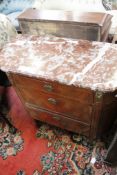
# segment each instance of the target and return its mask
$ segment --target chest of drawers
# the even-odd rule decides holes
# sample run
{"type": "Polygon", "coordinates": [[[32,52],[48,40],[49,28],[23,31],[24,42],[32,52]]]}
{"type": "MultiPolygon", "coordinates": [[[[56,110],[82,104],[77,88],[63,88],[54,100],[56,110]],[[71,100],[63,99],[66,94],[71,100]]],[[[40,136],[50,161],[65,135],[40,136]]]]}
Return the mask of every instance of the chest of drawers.
{"type": "Polygon", "coordinates": [[[117,50],[117,46],[112,44],[106,43],[92,42],[80,40],[74,40],[47,36],[43,37],[31,36],[19,36],[16,40],[6,45],[0,54],[0,63],[1,69],[7,73],[22,102],[32,118],[69,130],[73,132],[80,133],[93,139],[93,138],[102,136],[111,126],[117,115],[117,101],[116,74],[117,56],[116,58],[117,50]]]}
{"type": "Polygon", "coordinates": [[[116,95],[117,91],[110,93],[103,94],[102,92],[97,92],[86,89],[73,86],[69,86],[57,83],[57,82],[48,81],[43,79],[38,79],[18,74],[14,74],[10,73],[9,76],[10,79],[25,107],[29,113],[32,118],[66,129],[71,131],[85,135],[91,138],[94,138],[106,132],[111,125],[116,116],[117,112],[117,102],[116,95]]]}
{"type": "Polygon", "coordinates": [[[56,10],[43,10],[31,9],[27,9],[26,11],[21,14],[18,18],[21,30],[23,34],[33,34],[37,35],[50,34],[55,36],[71,38],[80,39],[84,39],[96,41],[106,41],[111,24],[111,20],[112,16],[108,14],[103,13],[87,12],[68,11],[56,10]]]}

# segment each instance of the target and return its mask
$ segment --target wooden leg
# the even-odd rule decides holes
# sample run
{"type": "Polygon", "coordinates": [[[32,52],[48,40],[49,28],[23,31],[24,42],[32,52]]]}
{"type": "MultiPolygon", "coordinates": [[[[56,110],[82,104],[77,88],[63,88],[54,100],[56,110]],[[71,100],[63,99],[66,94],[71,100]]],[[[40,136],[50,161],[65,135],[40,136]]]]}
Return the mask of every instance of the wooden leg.
{"type": "Polygon", "coordinates": [[[105,161],[111,164],[112,165],[116,165],[117,167],[117,131],[108,149],[105,161]]]}
{"type": "Polygon", "coordinates": [[[106,163],[109,164],[113,166],[117,166],[117,120],[114,125],[114,135],[107,151],[107,152],[105,160],[106,163]]]}
{"type": "Polygon", "coordinates": [[[117,34],[115,35],[114,36],[112,42],[112,43],[116,44],[117,40],[117,34]]]}
{"type": "Polygon", "coordinates": [[[117,41],[117,29],[116,27],[115,32],[113,38],[112,43],[115,43],[116,45],[117,41]]]}

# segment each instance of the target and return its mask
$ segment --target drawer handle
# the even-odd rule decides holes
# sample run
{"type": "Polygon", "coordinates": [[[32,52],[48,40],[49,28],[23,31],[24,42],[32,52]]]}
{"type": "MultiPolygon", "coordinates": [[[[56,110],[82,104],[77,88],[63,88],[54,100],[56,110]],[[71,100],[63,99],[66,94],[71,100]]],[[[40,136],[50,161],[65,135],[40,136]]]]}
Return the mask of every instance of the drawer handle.
{"type": "Polygon", "coordinates": [[[52,92],[53,88],[51,85],[49,85],[45,84],[44,87],[45,90],[49,92],[52,92]]]}
{"type": "Polygon", "coordinates": [[[115,98],[117,98],[117,94],[116,93],[115,98]]]}
{"type": "Polygon", "coordinates": [[[52,117],[52,118],[56,120],[60,120],[60,117],[56,115],[52,117]]]}
{"type": "Polygon", "coordinates": [[[54,105],[58,104],[57,103],[57,101],[55,99],[51,98],[50,99],[49,97],[48,102],[54,105]]]}

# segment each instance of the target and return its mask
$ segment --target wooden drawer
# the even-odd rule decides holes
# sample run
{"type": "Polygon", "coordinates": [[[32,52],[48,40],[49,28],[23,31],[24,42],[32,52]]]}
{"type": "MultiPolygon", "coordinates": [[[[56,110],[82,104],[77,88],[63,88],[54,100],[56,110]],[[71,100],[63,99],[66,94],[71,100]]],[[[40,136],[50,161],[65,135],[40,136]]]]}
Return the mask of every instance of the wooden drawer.
{"type": "Polygon", "coordinates": [[[41,33],[50,34],[58,37],[62,37],[78,39],[82,39],[94,41],[100,41],[101,37],[100,28],[99,26],[95,26],[93,25],[92,27],[87,25],[88,26],[84,25],[86,26],[80,24],[66,23],[57,22],[49,21],[44,22],[42,21],[26,21],[28,20],[20,21],[19,19],[20,25],[20,27],[23,34],[25,34],[40,35],[41,33]]]}
{"type": "Polygon", "coordinates": [[[33,108],[30,106],[28,106],[27,109],[32,118],[48,123],[59,127],[65,129],[78,133],[80,133],[84,135],[89,136],[90,131],[90,127],[87,125],[85,125],[75,120],[69,119],[71,118],[64,117],[60,115],[49,112],[46,111],[38,108],[33,108]]]}
{"type": "Polygon", "coordinates": [[[16,86],[21,87],[29,88],[31,93],[36,90],[36,91],[41,92],[43,92],[51,94],[56,94],[61,96],[65,96],[67,98],[75,99],[84,103],[92,104],[93,102],[93,97],[94,95],[92,91],[87,89],[80,88],[73,86],[69,86],[57,83],[58,82],[53,82],[49,81],[41,80],[29,77],[27,77],[20,75],[16,75],[12,74],[12,78],[14,81],[16,86]]]}
{"type": "Polygon", "coordinates": [[[47,110],[62,114],[70,117],[77,120],[81,121],[85,123],[90,124],[91,122],[92,106],[90,105],[84,104],[79,102],[75,100],[69,99],[67,99],[63,97],[58,96],[54,94],[53,95],[49,94],[40,93],[39,91],[35,90],[33,90],[27,87],[28,88],[23,88],[21,89],[21,93],[25,102],[26,103],[33,104],[31,105],[36,106],[40,108],[47,109],[47,110]]]}

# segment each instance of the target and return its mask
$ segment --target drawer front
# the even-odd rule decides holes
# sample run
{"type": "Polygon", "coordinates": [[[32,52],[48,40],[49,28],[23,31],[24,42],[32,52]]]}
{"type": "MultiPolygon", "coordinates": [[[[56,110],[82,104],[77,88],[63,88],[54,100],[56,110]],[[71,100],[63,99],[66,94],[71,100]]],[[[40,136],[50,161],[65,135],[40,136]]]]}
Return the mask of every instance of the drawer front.
{"type": "Polygon", "coordinates": [[[66,129],[70,131],[71,131],[82,134],[88,136],[89,136],[90,131],[90,127],[87,125],[85,125],[75,120],[69,119],[71,118],[64,117],[60,115],[49,112],[43,110],[38,108],[34,108],[28,107],[27,109],[31,117],[33,118],[41,121],[44,122],[51,124],[55,126],[57,126],[61,128],[66,129]]]}
{"type": "Polygon", "coordinates": [[[58,113],[62,113],[64,115],[68,116],[72,118],[88,124],[92,123],[91,122],[92,106],[90,105],[84,104],[74,100],[63,98],[59,96],[55,95],[40,93],[38,92],[40,91],[32,91],[32,89],[26,89],[22,88],[21,91],[21,95],[26,103],[33,104],[31,105],[36,106],[40,108],[46,109],[50,111],[52,111],[58,113]]]}
{"type": "Polygon", "coordinates": [[[93,92],[91,90],[87,90],[82,88],[80,88],[73,86],[69,86],[57,83],[58,82],[53,82],[42,80],[35,79],[30,77],[26,77],[21,75],[12,75],[12,78],[16,85],[19,86],[24,87],[29,89],[30,87],[30,92],[32,88],[32,92],[33,91],[37,90],[35,91],[43,92],[51,94],[56,94],[61,96],[65,96],[67,98],[75,99],[84,103],[92,104],[93,102],[93,92]]]}
{"type": "Polygon", "coordinates": [[[46,34],[49,34],[60,37],[64,37],[78,39],[82,39],[94,41],[99,41],[100,39],[100,27],[94,26],[93,24],[93,27],[91,26],[79,24],[68,23],[58,22],[53,21],[53,22],[46,21],[42,22],[36,20],[34,21],[28,21],[24,19],[24,21],[19,20],[20,22],[21,29],[23,34],[29,34],[36,35],[40,35],[42,32],[46,34]]]}

